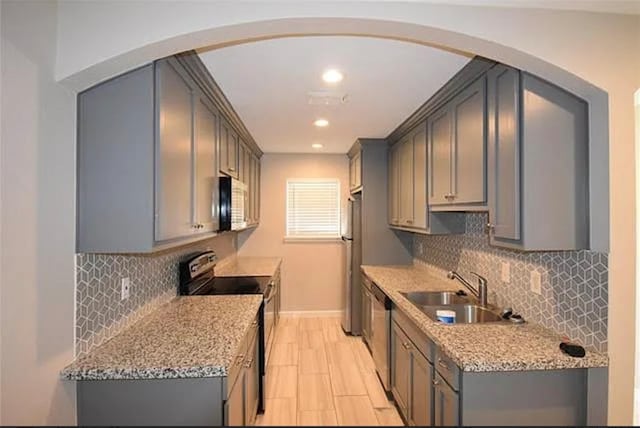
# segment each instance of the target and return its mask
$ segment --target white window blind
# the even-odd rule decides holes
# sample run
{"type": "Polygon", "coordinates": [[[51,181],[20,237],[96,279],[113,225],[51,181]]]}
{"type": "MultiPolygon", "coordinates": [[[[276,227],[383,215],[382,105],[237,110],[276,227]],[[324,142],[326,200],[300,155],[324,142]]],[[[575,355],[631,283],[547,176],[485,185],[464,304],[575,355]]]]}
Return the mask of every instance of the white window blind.
{"type": "Polygon", "coordinates": [[[315,180],[307,179],[289,179],[287,183],[287,201],[286,230],[287,238],[337,238],[340,234],[340,180],[332,179],[315,180]]]}

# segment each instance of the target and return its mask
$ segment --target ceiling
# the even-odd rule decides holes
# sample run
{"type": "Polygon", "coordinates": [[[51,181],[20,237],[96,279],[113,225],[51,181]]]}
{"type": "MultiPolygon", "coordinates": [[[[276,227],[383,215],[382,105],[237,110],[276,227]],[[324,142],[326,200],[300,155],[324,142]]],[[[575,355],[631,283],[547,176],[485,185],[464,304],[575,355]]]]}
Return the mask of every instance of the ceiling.
{"type": "Polygon", "coordinates": [[[359,37],[337,36],[317,36],[273,39],[200,52],[200,57],[226,95],[261,148],[266,153],[346,153],[357,137],[385,137],[422,104],[471,59],[471,57],[431,47],[393,40],[359,37]],[[348,94],[348,101],[344,104],[328,106],[308,104],[308,91],[330,90],[348,94]],[[342,83],[331,85],[321,79],[323,71],[330,67],[340,69],[344,75],[342,83]],[[320,129],[312,124],[318,117],[329,120],[329,126],[320,129]],[[315,143],[323,144],[323,148],[319,150],[310,147],[315,143]]]}

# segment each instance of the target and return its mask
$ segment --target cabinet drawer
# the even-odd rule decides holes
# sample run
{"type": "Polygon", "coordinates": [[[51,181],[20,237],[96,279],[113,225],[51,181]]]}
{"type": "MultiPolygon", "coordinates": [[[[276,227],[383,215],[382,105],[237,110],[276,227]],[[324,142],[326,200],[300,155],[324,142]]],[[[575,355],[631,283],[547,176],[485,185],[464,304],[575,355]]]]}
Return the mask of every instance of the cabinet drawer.
{"type": "Polygon", "coordinates": [[[447,356],[444,354],[440,348],[437,348],[435,352],[435,361],[434,365],[437,371],[447,382],[454,390],[459,391],[460,377],[460,370],[456,364],[447,356]]]}
{"type": "Polygon", "coordinates": [[[434,360],[434,349],[435,347],[432,341],[423,333],[419,329],[406,315],[396,308],[394,308],[392,312],[392,317],[393,319],[413,343],[416,349],[427,358],[428,361],[433,362],[434,360]]]}

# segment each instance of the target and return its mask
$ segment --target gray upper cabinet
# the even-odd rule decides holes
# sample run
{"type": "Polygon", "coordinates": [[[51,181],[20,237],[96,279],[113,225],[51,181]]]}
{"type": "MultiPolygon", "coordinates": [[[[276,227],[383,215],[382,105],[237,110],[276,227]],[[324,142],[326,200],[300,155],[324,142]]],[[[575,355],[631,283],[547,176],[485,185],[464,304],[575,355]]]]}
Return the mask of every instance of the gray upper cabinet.
{"type": "MultiPolygon", "coordinates": [[[[259,157],[261,153],[208,73],[195,54],[191,53],[166,58],[114,78],[78,94],[77,215],[76,248],[78,252],[99,253],[139,253],[150,252],[213,236],[219,225],[218,176],[223,157],[226,171],[237,177],[239,135],[234,129],[243,129],[243,179],[250,181],[259,181],[259,157]]],[[[253,201],[259,199],[254,190],[253,201]]],[[[260,215],[255,208],[252,216],[260,215]]]]}
{"type": "Polygon", "coordinates": [[[362,189],[362,156],[361,151],[356,151],[350,158],[349,162],[350,184],[350,192],[356,192],[362,189]]]}
{"type": "Polygon", "coordinates": [[[429,134],[429,158],[430,172],[429,203],[434,209],[459,210],[463,211],[486,208],[486,131],[485,106],[486,80],[484,75],[463,90],[431,116],[428,120],[429,134]]]}
{"type": "Polygon", "coordinates": [[[589,247],[588,162],[588,110],[584,101],[551,84],[526,73],[499,64],[489,71],[488,78],[489,149],[488,154],[489,227],[491,244],[523,250],[561,250],[584,249],[589,247]]]}
{"type": "Polygon", "coordinates": [[[160,61],[156,68],[156,79],[160,122],[158,135],[156,177],[156,241],[164,241],[184,237],[196,233],[215,232],[218,227],[218,192],[216,143],[217,114],[215,109],[198,90],[180,67],[168,61],[160,61]]]}
{"type": "Polygon", "coordinates": [[[396,144],[389,148],[388,159],[388,223],[393,226],[400,226],[399,213],[399,206],[400,194],[398,186],[399,186],[399,160],[400,162],[399,154],[400,144],[396,144]]]}
{"type": "Polygon", "coordinates": [[[192,221],[192,154],[193,142],[192,125],[193,85],[189,84],[185,72],[181,72],[167,60],[159,63],[156,69],[156,77],[159,117],[159,131],[157,149],[158,161],[156,171],[156,241],[162,241],[178,238],[189,234],[194,228],[192,221]]]}
{"type": "Polygon", "coordinates": [[[389,223],[392,227],[413,232],[437,234],[460,233],[464,231],[464,223],[459,215],[454,213],[431,213],[428,208],[427,195],[428,182],[427,141],[427,134],[426,125],[423,121],[389,149],[389,223]]]}
{"type": "Polygon", "coordinates": [[[202,225],[201,230],[205,232],[217,231],[219,224],[219,201],[217,172],[217,134],[219,115],[209,100],[200,95],[195,101],[194,112],[194,196],[195,194],[193,224],[202,225]]]}
{"type": "Polygon", "coordinates": [[[234,178],[239,179],[238,170],[238,161],[239,139],[237,134],[228,122],[228,121],[223,118],[220,123],[220,172],[221,172],[234,178]]]}

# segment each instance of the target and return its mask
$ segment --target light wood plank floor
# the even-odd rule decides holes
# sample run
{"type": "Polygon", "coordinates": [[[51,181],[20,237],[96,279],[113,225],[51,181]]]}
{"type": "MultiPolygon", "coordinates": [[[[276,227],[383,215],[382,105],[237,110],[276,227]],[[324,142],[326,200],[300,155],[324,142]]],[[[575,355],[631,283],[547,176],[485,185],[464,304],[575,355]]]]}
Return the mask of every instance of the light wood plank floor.
{"type": "Polygon", "coordinates": [[[339,318],[309,318],[287,317],[281,319],[276,331],[267,372],[266,399],[266,412],[257,418],[256,425],[271,426],[326,425],[403,426],[402,422],[393,403],[387,399],[382,386],[375,372],[375,366],[367,348],[360,337],[352,337],[345,335],[341,328],[339,318]]]}

